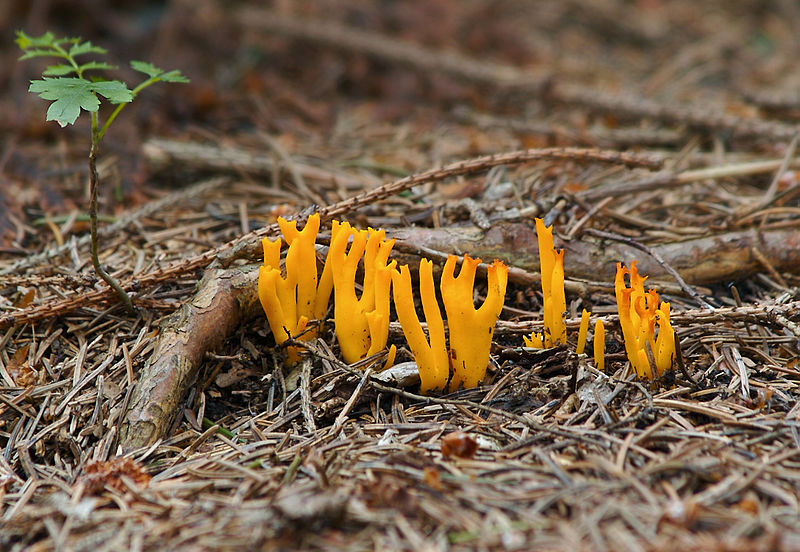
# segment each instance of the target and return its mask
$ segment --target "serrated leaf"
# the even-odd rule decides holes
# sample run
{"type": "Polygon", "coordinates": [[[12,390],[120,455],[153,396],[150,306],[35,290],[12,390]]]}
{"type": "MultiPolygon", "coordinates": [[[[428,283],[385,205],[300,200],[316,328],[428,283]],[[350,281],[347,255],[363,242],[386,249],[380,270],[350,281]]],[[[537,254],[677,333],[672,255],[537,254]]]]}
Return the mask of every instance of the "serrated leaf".
{"type": "Polygon", "coordinates": [[[84,79],[74,78],[47,78],[43,80],[30,81],[29,91],[36,93],[45,100],[55,100],[47,110],[46,121],[55,120],[63,127],[69,124],[73,124],[79,115],[81,109],[88,111],[98,111],[100,101],[92,91],[93,84],[84,79]]]}
{"type": "Polygon", "coordinates": [[[84,64],[80,65],[80,70],[83,72],[89,70],[112,70],[118,67],[107,63],[95,61],[91,61],[84,64]]]}
{"type": "Polygon", "coordinates": [[[130,67],[139,72],[145,73],[149,77],[155,77],[163,73],[163,70],[159,68],[148,62],[134,60],[130,62],[130,67]]]}
{"type": "Polygon", "coordinates": [[[42,99],[55,101],[48,109],[46,121],[55,120],[63,127],[69,124],[73,124],[80,114],[81,109],[92,112],[98,110],[100,101],[96,94],[100,94],[113,103],[123,103],[132,101],[133,95],[124,83],[117,81],[107,81],[94,83],[84,79],[78,78],[62,77],[31,81],[29,91],[38,94],[42,99]]]}
{"type": "Polygon", "coordinates": [[[24,54],[17,59],[23,60],[36,57],[53,56],[64,57],[53,50],[35,49],[31,50],[26,50],[24,54]]]}
{"type": "Polygon", "coordinates": [[[104,54],[107,52],[104,48],[92,45],[91,42],[88,41],[83,43],[78,43],[71,47],[68,54],[72,57],[88,53],[95,53],[104,54]]]}
{"type": "Polygon", "coordinates": [[[33,47],[47,47],[53,45],[55,37],[51,32],[47,32],[39,37],[33,37],[28,35],[22,31],[17,31],[16,34],[17,37],[15,41],[20,48],[24,50],[33,47]]]}
{"type": "Polygon", "coordinates": [[[113,80],[109,81],[91,83],[91,87],[93,91],[107,98],[110,102],[115,104],[132,102],[134,97],[131,90],[127,88],[126,84],[120,81],[113,80]]]}
{"type": "Polygon", "coordinates": [[[63,64],[58,64],[60,65],[49,66],[41,73],[45,76],[61,76],[76,72],[75,68],[69,65],[63,64]]]}
{"type": "Polygon", "coordinates": [[[181,73],[179,70],[175,70],[162,74],[160,77],[161,80],[165,82],[178,83],[189,83],[190,79],[183,75],[181,73]]]}
{"type": "Polygon", "coordinates": [[[131,61],[130,64],[134,70],[144,73],[151,78],[157,78],[162,81],[176,83],[187,83],[191,81],[188,78],[182,75],[179,70],[175,70],[166,72],[150,63],[142,61],[131,61]]]}

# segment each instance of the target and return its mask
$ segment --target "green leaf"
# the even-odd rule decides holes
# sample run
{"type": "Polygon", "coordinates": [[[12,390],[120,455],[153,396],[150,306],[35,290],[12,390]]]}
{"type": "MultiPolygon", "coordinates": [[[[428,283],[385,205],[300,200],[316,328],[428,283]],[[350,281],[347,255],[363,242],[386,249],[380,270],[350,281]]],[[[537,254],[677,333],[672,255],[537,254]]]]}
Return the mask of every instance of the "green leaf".
{"type": "Polygon", "coordinates": [[[133,97],[132,93],[125,84],[119,81],[109,81],[93,83],[85,79],[77,78],[62,77],[31,81],[29,91],[37,94],[44,100],[55,100],[48,109],[46,119],[47,121],[56,120],[62,127],[74,123],[80,114],[81,109],[92,112],[98,111],[100,101],[96,94],[100,94],[113,103],[122,103],[132,101],[133,97]]]}
{"type": "Polygon", "coordinates": [[[79,66],[82,73],[88,70],[110,70],[117,69],[117,66],[112,65],[104,62],[92,61],[86,63],[79,66]]]}
{"type": "Polygon", "coordinates": [[[163,70],[159,68],[148,62],[134,60],[130,62],[130,67],[139,72],[145,73],[149,77],[156,77],[163,73],[163,70]]]}
{"type": "Polygon", "coordinates": [[[88,53],[94,53],[105,54],[107,51],[103,48],[93,45],[88,41],[83,43],[78,43],[71,47],[68,54],[72,57],[88,53]]]}
{"type": "Polygon", "coordinates": [[[69,65],[63,64],[58,64],[60,65],[48,66],[42,73],[42,75],[47,76],[61,76],[76,72],[75,68],[69,65]]]}
{"type": "Polygon", "coordinates": [[[33,47],[52,47],[55,39],[54,35],[50,32],[48,32],[39,37],[33,37],[28,35],[22,31],[17,31],[15,41],[19,47],[23,50],[33,47]]]}
{"type": "Polygon", "coordinates": [[[73,124],[79,115],[81,108],[87,111],[93,112],[98,110],[100,102],[96,95],[91,90],[92,83],[80,78],[46,78],[42,80],[31,81],[29,92],[37,93],[44,100],[55,100],[47,110],[46,121],[55,120],[63,127],[69,124],[73,124]]]}
{"type": "Polygon", "coordinates": [[[165,82],[178,83],[189,83],[190,79],[181,74],[180,70],[174,70],[163,74],[160,77],[161,80],[165,82]]]}
{"type": "Polygon", "coordinates": [[[31,58],[40,57],[50,56],[61,57],[65,57],[54,50],[34,49],[26,50],[24,54],[17,59],[22,60],[31,58]]]}
{"type": "Polygon", "coordinates": [[[131,67],[135,70],[144,73],[151,78],[157,78],[162,81],[176,83],[187,83],[191,81],[181,74],[179,70],[175,70],[166,72],[150,63],[136,60],[130,62],[131,67]]]}
{"type": "Polygon", "coordinates": [[[110,102],[115,104],[132,102],[134,97],[131,90],[127,88],[126,84],[120,81],[113,80],[109,81],[91,83],[91,87],[93,91],[107,98],[110,102]]]}

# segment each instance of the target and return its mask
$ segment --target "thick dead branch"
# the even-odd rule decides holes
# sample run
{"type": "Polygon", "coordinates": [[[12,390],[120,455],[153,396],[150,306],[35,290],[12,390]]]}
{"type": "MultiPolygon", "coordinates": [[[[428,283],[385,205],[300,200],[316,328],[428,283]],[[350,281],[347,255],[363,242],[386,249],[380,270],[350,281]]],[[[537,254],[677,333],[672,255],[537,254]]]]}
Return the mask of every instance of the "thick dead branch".
{"type": "MultiPolygon", "coordinates": [[[[791,228],[760,231],[753,229],[652,246],[655,251],[689,283],[700,284],[723,282],[743,278],[764,270],[763,264],[752,251],[758,250],[772,267],[780,271],[796,272],[800,265],[800,230],[791,228]]],[[[408,228],[391,230],[389,235],[409,245],[443,251],[457,251],[487,259],[498,258],[513,266],[538,273],[539,262],[537,241],[534,229],[523,223],[496,224],[487,231],[472,226],[455,229],[408,228]]],[[[565,272],[568,277],[613,282],[617,262],[637,260],[640,271],[654,278],[667,278],[667,273],[657,261],[633,246],[613,241],[575,240],[567,242],[556,240],[556,246],[565,248],[565,272]]]]}
{"type": "Polygon", "coordinates": [[[167,433],[178,411],[179,405],[190,385],[194,382],[206,352],[217,348],[232,331],[246,318],[255,313],[260,306],[257,296],[257,266],[247,266],[229,270],[211,269],[206,272],[192,300],[162,322],[159,339],[151,358],[139,376],[120,429],[120,444],[126,451],[151,444],[167,433]]]}

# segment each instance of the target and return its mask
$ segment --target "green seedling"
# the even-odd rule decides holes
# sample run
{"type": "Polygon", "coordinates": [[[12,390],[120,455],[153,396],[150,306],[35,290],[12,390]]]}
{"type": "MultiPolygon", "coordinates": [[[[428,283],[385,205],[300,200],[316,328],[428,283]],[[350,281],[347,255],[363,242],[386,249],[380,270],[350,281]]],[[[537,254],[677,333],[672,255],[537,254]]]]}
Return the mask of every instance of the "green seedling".
{"type": "Polygon", "coordinates": [[[81,63],[76,58],[89,54],[104,55],[107,50],[76,38],[57,38],[50,32],[38,37],[32,37],[18,30],[16,42],[24,53],[19,60],[40,57],[58,58],[58,63],[47,67],[42,73],[43,79],[30,81],[29,92],[35,93],[45,100],[52,101],[47,111],[46,121],[55,121],[62,127],[75,123],[82,110],[91,113],[91,142],[88,160],[90,180],[90,203],[89,207],[92,263],[97,274],[115,290],[129,311],[133,313],[133,305],[127,293],[100,265],[98,254],[97,233],[97,191],[99,182],[96,167],[96,159],[100,142],[110,126],[125,106],[133,101],[142,90],[158,82],[185,83],[190,81],[177,70],[165,71],[149,63],[141,61],[130,61],[131,68],[145,75],[145,79],[131,90],[124,81],[107,79],[96,72],[117,69],[104,61],[93,60],[81,63]],[[101,126],[98,119],[101,98],[116,106],[101,126]]]}

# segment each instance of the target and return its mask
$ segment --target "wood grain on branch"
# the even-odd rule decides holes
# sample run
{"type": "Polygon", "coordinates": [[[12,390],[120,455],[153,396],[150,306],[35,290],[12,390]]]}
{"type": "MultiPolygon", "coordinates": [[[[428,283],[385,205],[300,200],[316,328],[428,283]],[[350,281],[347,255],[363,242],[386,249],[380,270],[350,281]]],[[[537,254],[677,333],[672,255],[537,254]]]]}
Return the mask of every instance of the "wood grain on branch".
{"type": "Polygon", "coordinates": [[[242,321],[261,309],[257,294],[258,267],[251,265],[230,270],[209,269],[199,283],[194,297],[162,322],[157,344],[149,360],[139,375],[120,429],[120,444],[126,451],[151,444],[168,433],[188,389],[195,381],[206,352],[217,348],[242,321]]]}
{"type": "MultiPolygon", "coordinates": [[[[743,278],[764,270],[763,262],[752,252],[757,249],[772,267],[779,271],[796,272],[800,267],[800,229],[790,228],[759,231],[755,229],[714,235],[677,242],[652,245],[651,249],[656,252],[689,283],[704,284],[724,282],[743,278]]],[[[389,235],[412,246],[422,247],[440,251],[465,252],[485,260],[500,259],[513,266],[532,272],[538,272],[539,263],[537,237],[531,225],[520,223],[504,223],[495,225],[487,231],[472,226],[457,228],[410,228],[389,230],[389,235]]],[[[612,282],[616,271],[616,263],[637,260],[641,272],[654,278],[666,278],[667,273],[656,260],[633,246],[618,242],[581,239],[566,242],[555,237],[556,247],[565,249],[565,273],[568,277],[599,281],[612,282]]]]}

